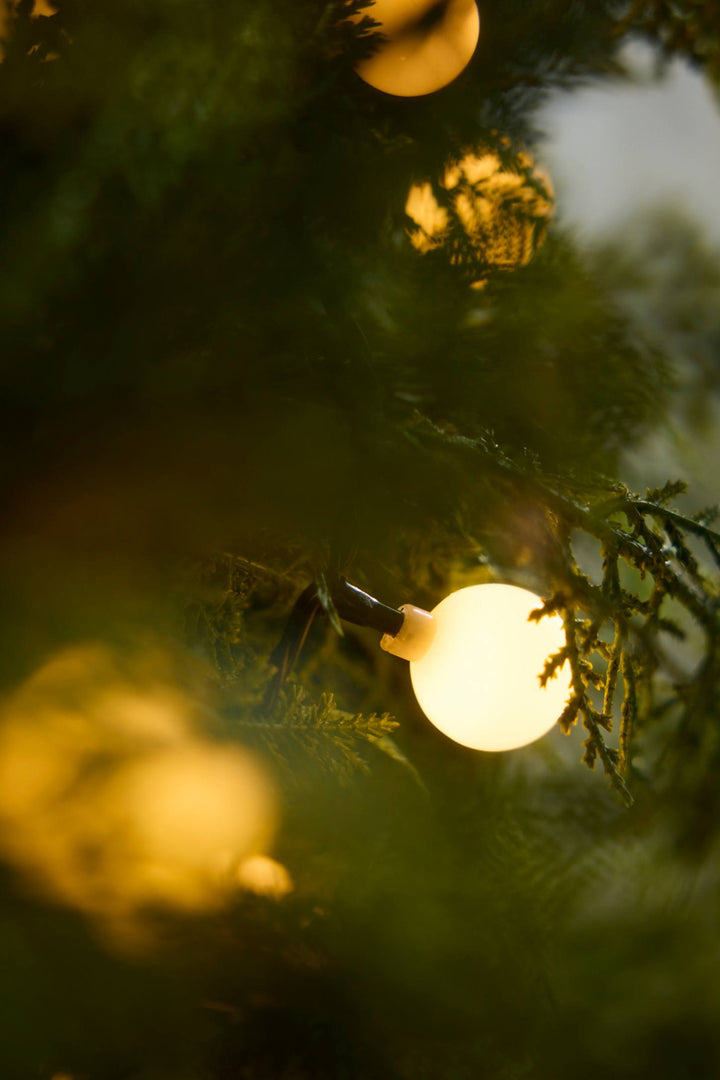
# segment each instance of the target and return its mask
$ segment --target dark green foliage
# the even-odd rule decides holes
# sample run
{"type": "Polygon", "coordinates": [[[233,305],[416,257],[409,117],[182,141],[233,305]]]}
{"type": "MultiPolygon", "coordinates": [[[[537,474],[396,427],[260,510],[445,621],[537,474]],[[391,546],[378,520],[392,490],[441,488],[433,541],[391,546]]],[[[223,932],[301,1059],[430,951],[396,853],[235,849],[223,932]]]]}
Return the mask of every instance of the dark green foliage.
{"type": "Polygon", "coordinates": [[[682,0],[670,3],[665,0],[634,0],[621,25],[622,30],[630,28],[645,35],[660,46],[666,56],[681,55],[706,69],[709,75],[716,80],[720,77],[720,8],[716,2],[704,2],[700,0],[682,0]]]}
{"type": "Polygon", "coordinates": [[[720,329],[717,296],[720,285],[720,259],[698,225],[671,207],[665,207],[642,216],[619,236],[612,237],[595,252],[593,257],[596,268],[607,289],[624,312],[631,317],[651,348],[661,348],[671,368],[676,388],[673,413],[692,430],[706,428],[712,423],[712,408],[719,381],[718,352],[720,329]]]}
{"type": "Polygon", "coordinates": [[[661,218],[641,242],[583,254],[558,222],[530,264],[513,273],[483,263],[487,286],[475,292],[441,250],[421,257],[406,237],[409,184],[440,175],[447,161],[482,143],[538,155],[533,111],[550,90],[618,72],[617,49],[638,29],[714,70],[713,6],[519,0],[483,6],[478,56],[447,90],[416,101],[388,98],[360,82],[351,67],[373,45],[372,24],[346,21],[360,4],[305,0],[121,0],[58,0],[56,15],[36,19],[22,0],[6,24],[0,87],[0,307],[4,520],[0,565],[5,617],[0,638],[0,682],[10,692],[62,645],[97,639],[123,656],[148,645],[201,671],[209,727],[228,742],[251,746],[275,776],[283,811],[276,853],[296,887],[281,903],[239,892],[226,910],[193,915],[144,910],[150,933],[129,952],[37,890],[8,863],[0,915],[1,1076],[21,1080],[274,1080],[352,1078],[534,1080],[718,1075],[717,879],[720,536],[712,510],[693,515],[677,482],[636,496],[621,480],[625,453],[674,417],[708,416],[717,381],[716,258],[682,226],[661,218]],[[452,587],[500,578],[533,588],[565,622],[568,642],[537,677],[569,663],[573,688],[556,733],[515,755],[478,755],[451,744],[427,725],[411,697],[405,667],[377,649],[377,634],[339,623],[329,583],[340,572],[389,603],[432,606],[452,587]],[[296,600],[309,586],[315,600],[284,634],[296,600]],[[601,763],[611,785],[579,766],[601,763]]]}

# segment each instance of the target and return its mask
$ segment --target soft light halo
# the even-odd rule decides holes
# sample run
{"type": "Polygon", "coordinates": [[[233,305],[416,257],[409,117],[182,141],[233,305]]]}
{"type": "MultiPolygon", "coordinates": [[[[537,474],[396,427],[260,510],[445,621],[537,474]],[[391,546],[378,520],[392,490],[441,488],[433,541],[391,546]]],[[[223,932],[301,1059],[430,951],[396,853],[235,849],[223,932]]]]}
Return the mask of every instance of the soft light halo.
{"type": "Polygon", "coordinates": [[[537,622],[528,622],[529,613],[542,605],[542,599],[530,591],[516,586],[493,583],[466,587],[449,595],[431,612],[436,622],[436,635],[426,655],[409,664],[413,688],[421,708],[433,725],[454,741],[471,748],[488,751],[505,751],[526,745],[545,735],[553,726],[562,711],[570,690],[571,678],[567,663],[543,689],[538,681],[546,660],[566,644],[561,617],[550,615],[537,622]]]}
{"type": "Polygon", "coordinates": [[[359,62],[355,70],[364,81],[376,89],[395,96],[410,97],[432,93],[449,84],[464,70],[474,53],[479,36],[480,17],[475,0],[376,0],[358,15],[368,15],[380,24],[379,29],[386,39],[371,56],[359,62]]]}

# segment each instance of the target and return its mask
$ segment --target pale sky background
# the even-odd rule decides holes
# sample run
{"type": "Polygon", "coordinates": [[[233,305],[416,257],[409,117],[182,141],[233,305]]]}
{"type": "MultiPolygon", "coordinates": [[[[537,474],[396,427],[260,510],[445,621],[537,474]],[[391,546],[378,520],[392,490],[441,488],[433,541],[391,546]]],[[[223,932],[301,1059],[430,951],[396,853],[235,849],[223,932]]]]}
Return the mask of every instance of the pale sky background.
{"type": "Polygon", "coordinates": [[[654,201],[672,200],[699,214],[714,242],[720,244],[720,105],[701,75],[681,61],[674,60],[659,83],[653,77],[652,53],[648,47],[638,43],[625,51],[624,58],[634,70],[636,82],[606,80],[576,92],[558,94],[540,111],[540,126],[548,134],[541,156],[554,180],[558,198],[558,214],[589,237],[597,236],[654,201]]]}
{"type": "MultiPolygon", "coordinates": [[[[701,221],[710,244],[720,252],[720,102],[700,74],[681,61],[674,61],[659,82],[654,78],[652,54],[648,47],[637,43],[627,50],[624,57],[634,70],[635,82],[604,80],[578,92],[558,94],[541,110],[539,122],[547,137],[538,156],[552,176],[557,196],[557,217],[561,223],[572,225],[578,236],[592,243],[655,203],[672,203],[701,221]]],[[[659,484],[668,479],[685,478],[691,487],[684,501],[689,510],[720,502],[720,403],[714,402],[714,422],[702,432],[678,428],[669,423],[626,456],[623,470],[626,478],[636,487],[659,484]]]]}

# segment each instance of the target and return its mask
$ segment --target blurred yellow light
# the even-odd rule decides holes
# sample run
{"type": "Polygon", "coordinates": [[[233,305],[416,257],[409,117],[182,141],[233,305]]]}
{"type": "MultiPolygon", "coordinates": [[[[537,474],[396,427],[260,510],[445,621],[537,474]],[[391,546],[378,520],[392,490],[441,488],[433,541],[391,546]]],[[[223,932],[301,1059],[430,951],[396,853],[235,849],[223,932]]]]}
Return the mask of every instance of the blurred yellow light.
{"type": "Polygon", "coordinates": [[[392,95],[412,97],[428,94],[442,88],[454,80],[470,61],[478,42],[480,21],[476,0],[376,0],[358,14],[369,16],[380,24],[379,31],[386,39],[372,55],[358,63],[355,70],[365,82],[377,89],[392,95]]]}
{"type": "Polygon", "coordinates": [[[451,264],[460,267],[480,288],[488,271],[511,271],[528,264],[543,242],[553,213],[554,197],[552,184],[546,172],[523,150],[515,152],[500,141],[495,148],[479,146],[447,161],[436,183],[423,178],[410,186],[404,211],[412,223],[408,231],[410,242],[422,255],[441,249],[445,251],[451,264]]]}
{"type": "Polygon", "coordinates": [[[203,701],[188,672],[180,680],[167,656],[148,650],[128,658],[100,645],[86,645],[63,651],[37,670],[0,708],[0,851],[40,890],[105,922],[123,920],[125,930],[139,925],[144,909],[157,906],[194,911],[217,907],[232,893],[231,868],[268,848],[277,823],[277,793],[258,760],[241,747],[212,740],[203,730],[203,701]]]}
{"type": "Polygon", "coordinates": [[[420,227],[410,237],[412,243],[423,253],[441,245],[444,241],[449,227],[449,219],[448,212],[438,204],[429,182],[411,185],[404,212],[420,227]]]}
{"type": "Polygon", "coordinates": [[[458,743],[478,750],[501,751],[522,747],[546,734],[561,714],[570,689],[570,674],[565,664],[544,689],[538,681],[546,660],[566,644],[561,618],[549,615],[538,622],[528,622],[529,613],[542,605],[542,600],[530,591],[515,586],[500,584],[485,584],[461,589],[445,598],[432,612],[436,625],[435,637],[425,655],[409,664],[415,696],[427,717],[439,730],[458,743]]]}
{"type": "Polygon", "coordinates": [[[241,862],[236,875],[238,884],[248,891],[272,899],[280,899],[289,894],[294,888],[291,876],[288,871],[282,864],[271,858],[261,855],[255,855],[241,862]]]}
{"type": "Polygon", "coordinates": [[[195,740],[177,748],[166,748],[142,757],[120,771],[106,792],[109,813],[114,806],[121,806],[124,820],[133,838],[133,845],[141,858],[201,869],[214,867],[219,852],[230,850],[242,855],[261,849],[268,840],[274,823],[274,796],[269,784],[253,758],[237,748],[209,745],[195,740]]]}

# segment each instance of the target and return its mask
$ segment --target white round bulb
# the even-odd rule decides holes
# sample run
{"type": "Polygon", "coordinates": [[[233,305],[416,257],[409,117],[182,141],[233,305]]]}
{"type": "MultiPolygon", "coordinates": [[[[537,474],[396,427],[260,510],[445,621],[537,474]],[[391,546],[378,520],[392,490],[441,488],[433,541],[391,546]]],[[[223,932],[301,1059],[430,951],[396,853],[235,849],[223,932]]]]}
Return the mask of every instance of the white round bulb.
{"type": "Polygon", "coordinates": [[[539,679],[547,659],[566,645],[562,620],[558,615],[547,616],[534,623],[527,620],[531,612],[542,606],[542,599],[526,589],[504,584],[486,584],[463,588],[447,596],[432,612],[437,627],[431,646],[421,658],[410,662],[411,681],[418,701],[425,715],[439,730],[458,743],[478,750],[497,751],[514,749],[526,745],[546,734],[561,714],[570,690],[571,678],[567,662],[543,688],[539,679]]]}

